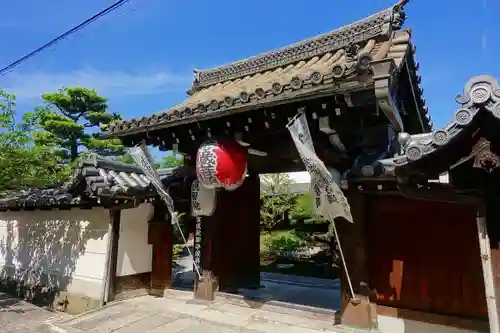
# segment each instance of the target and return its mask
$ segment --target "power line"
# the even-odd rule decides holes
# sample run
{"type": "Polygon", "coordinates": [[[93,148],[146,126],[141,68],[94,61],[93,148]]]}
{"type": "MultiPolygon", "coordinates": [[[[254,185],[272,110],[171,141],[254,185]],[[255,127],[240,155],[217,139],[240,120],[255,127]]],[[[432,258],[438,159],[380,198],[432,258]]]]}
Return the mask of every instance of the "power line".
{"type": "Polygon", "coordinates": [[[67,31],[38,48],[26,55],[5,67],[0,70],[0,76],[4,76],[22,63],[28,60],[37,54],[46,49],[53,46],[71,35],[77,32],[98,19],[112,12],[120,7],[126,3],[131,0],[119,0],[110,6],[104,9],[71,29],[67,31]]]}

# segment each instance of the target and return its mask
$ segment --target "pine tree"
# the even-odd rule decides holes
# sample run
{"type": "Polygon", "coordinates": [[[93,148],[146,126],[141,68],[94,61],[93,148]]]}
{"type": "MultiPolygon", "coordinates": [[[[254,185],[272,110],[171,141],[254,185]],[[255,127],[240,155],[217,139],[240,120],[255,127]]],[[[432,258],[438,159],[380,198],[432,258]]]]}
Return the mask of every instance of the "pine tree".
{"type": "Polygon", "coordinates": [[[42,95],[43,100],[48,104],[44,107],[38,109],[37,114],[41,130],[33,133],[36,145],[51,147],[58,150],[61,157],[68,162],[75,161],[84,150],[97,153],[104,156],[116,156],[123,155],[124,149],[119,140],[115,139],[102,140],[98,139],[100,127],[121,118],[118,114],[108,112],[107,99],[97,94],[95,90],[84,88],[63,88],[57,92],[42,95]]]}

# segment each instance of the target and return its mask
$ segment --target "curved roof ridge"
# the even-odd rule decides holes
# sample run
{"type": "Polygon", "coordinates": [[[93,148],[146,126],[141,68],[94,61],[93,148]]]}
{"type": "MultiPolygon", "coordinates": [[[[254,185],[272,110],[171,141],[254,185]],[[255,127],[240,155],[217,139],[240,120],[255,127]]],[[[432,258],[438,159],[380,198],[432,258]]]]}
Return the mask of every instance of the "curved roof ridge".
{"type": "Polygon", "coordinates": [[[357,21],[327,32],[298,42],[237,61],[223,65],[208,69],[200,70],[194,70],[195,74],[192,90],[198,89],[226,81],[235,79],[283,66],[322,54],[336,50],[354,43],[364,41],[377,36],[389,36],[392,31],[399,30],[402,26],[406,18],[403,4],[399,4],[390,7],[357,21]]]}
{"type": "MultiPolygon", "coordinates": [[[[491,119],[500,122],[500,82],[495,78],[488,75],[481,75],[470,78],[464,88],[463,94],[456,97],[456,101],[459,105],[452,118],[446,125],[436,130],[430,132],[411,135],[407,133],[400,133],[398,139],[402,150],[400,155],[393,158],[378,161],[384,166],[385,173],[400,175],[404,174],[406,169],[410,169],[415,165],[419,165],[422,161],[438,154],[451,144],[468,133],[480,126],[475,120],[483,115],[488,114],[492,115],[491,119]]],[[[473,150],[469,155],[463,158],[468,159],[478,152],[473,150]]],[[[479,145],[477,149],[481,149],[485,147],[479,145]]],[[[458,165],[464,161],[455,161],[458,165]]]]}

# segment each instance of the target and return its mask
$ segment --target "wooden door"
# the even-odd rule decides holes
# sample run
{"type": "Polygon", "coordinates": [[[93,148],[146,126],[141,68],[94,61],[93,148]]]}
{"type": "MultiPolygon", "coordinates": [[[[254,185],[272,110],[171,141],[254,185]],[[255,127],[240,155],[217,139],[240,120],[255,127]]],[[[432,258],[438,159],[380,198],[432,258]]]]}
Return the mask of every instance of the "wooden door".
{"type": "Polygon", "coordinates": [[[463,205],[406,199],[401,197],[373,197],[370,203],[371,214],[368,214],[369,252],[371,286],[376,290],[376,304],[400,308],[472,318],[487,319],[487,313],[475,217],[476,213],[473,207],[463,205]]]}

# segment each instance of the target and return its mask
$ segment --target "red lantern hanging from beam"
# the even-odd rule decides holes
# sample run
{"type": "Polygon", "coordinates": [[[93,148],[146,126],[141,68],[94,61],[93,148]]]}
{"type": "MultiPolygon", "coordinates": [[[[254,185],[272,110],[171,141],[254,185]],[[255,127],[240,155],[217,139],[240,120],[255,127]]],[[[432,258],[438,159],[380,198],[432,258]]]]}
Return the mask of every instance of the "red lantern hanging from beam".
{"type": "Polygon", "coordinates": [[[239,187],[243,182],[246,175],[247,167],[247,150],[236,142],[228,140],[218,140],[216,141],[209,141],[202,144],[198,150],[196,162],[196,169],[197,177],[201,185],[209,189],[218,188],[222,188],[230,191],[239,187]]]}

